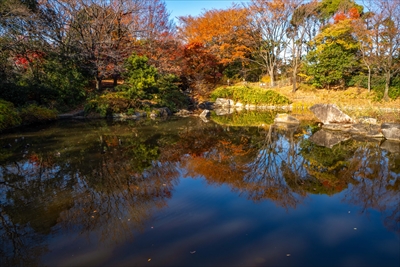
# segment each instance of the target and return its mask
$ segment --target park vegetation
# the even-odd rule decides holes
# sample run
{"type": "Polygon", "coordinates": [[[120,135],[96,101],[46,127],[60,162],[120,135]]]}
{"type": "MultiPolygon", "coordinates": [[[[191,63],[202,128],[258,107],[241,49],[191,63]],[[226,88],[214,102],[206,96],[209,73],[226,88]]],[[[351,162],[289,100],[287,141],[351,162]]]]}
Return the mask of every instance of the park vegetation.
{"type": "MultiPolygon", "coordinates": [[[[255,0],[233,5],[225,9],[209,9],[196,16],[179,17],[175,23],[170,17],[166,4],[163,0],[42,0],[3,0],[0,4],[0,130],[27,122],[54,119],[56,114],[84,106],[87,112],[94,111],[104,115],[120,112],[131,112],[159,107],[167,107],[173,111],[186,107],[190,103],[222,93],[236,97],[247,96],[249,104],[263,102],[259,97],[276,97],[258,93],[246,83],[256,83],[279,92],[279,84],[291,84],[293,94],[304,88],[335,90],[344,90],[349,87],[363,88],[376,95],[376,100],[388,101],[400,97],[400,0],[366,0],[361,2],[353,0],[255,0]],[[220,86],[242,84],[231,89],[220,86]]],[[[275,101],[287,103],[278,97],[275,101]]]]}

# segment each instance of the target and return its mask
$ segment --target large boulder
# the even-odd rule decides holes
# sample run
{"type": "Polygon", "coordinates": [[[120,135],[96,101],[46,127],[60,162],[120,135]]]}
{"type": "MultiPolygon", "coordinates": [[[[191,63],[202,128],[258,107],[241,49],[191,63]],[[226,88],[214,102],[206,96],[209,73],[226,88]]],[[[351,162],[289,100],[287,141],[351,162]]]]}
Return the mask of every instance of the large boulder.
{"type": "Polygon", "coordinates": [[[217,98],[214,104],[214,106],[218,106],[227,107],[234,106],[234,104],[235,104],[233,100],[229,99],[221,98],[217,98]]]}
{"type": "Polygon", "coordinates": [[[348,124],[349,123],[354,123],[354,120],[349,116],[341,111],[336,105],[332,104],[315,104],[317,105],[313,105],[310,109],[314,114],[323,124],[342,123],[348,124]]]}
{"type": "Polygon", "coordinates": [[[386,139],[391,140],[395,140],[400,141],[400,124],[390,123],[383,123],[381,126],[381,131],[386,139]]]}

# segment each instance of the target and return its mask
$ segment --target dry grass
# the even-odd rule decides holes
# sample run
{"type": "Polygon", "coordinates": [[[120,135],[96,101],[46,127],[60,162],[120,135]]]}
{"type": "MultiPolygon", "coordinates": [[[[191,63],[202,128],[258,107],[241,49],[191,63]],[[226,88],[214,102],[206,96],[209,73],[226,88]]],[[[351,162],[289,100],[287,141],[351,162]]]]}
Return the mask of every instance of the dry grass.
{"type": "Polygon", "coordinates": [[[308,108],[317,103],[324,104],[335,104],[343,111],[354,118],[365,116],[375,117],[381,122],[400,122],[400,98],[386,102],[384,101],[374,101],[375,97],[374,93],[368,93],[367,89],[351,87],[345,90],[307,89],[301,89],[293,93],[291,86],[284,87],[275,89],[273,89],[289,98],[292,102],[293,112],[301,114],[307,116],[308,108]]]}

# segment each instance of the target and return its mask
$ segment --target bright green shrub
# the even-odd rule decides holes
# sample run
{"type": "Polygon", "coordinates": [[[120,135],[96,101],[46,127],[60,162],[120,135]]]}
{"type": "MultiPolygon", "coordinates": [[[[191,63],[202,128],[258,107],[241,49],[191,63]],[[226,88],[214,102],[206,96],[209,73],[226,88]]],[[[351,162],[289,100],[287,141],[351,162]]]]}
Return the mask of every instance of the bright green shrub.
{"type": "Polygon", "coordinates": [[[233,86],[229,87],[220,87],[212,92],[211,97],[214,101],[218,98],[228,98],[233,100],[236,102],[240,102],[244,104],[254,104],[259,105],[261,104],[278,105],[290,104],[290,100],[286,97],[272,90],[266,90],[261,88],[246,86],[233,86]]]}
{"type": "Polygon", "coordinates": [[[12,103],[0,99],[0,131],[4,130],[4,129],[13,127],[18,125],[21,123],[21,119],[17,111],[12,103]]]}
{"type": "Polygon", "coordinates": [[[140,56],[133,54],[125,61],[125,67],[126,71],[123,75],[125,81],[124,84],[118,86],[117,89],[124,92],[127,92],[130,98],[147,98],[149,94],[155,90],[158,73],[156,68],[148,64],[148,58],[145,56],[140,56]]]}

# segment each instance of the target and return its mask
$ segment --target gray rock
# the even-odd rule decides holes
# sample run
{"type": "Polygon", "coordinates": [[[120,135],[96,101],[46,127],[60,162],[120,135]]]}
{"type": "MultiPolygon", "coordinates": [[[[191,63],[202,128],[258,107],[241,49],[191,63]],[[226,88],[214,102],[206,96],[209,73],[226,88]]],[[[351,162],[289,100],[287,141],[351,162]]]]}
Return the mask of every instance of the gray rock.
{"type": "Polygon", "coordinates": [[[331,148],[337,144],[341,143],[341,142],[349,140],[352,137],[348,134],[339,132],[335,132],[327,131],[323,129],[321,129],[312,135],[309,139],[309,140],[317,145],[326,147],[331,148]]]}
{"type": "Polygon", "coordinates": [[[165,107],[163,107],[158,109],[157,108],[160,117],[167,117],[171,115],[172,115],[172,113],[169,108],[165,107]]]}
{"type": "Polygon", "coordinates": [[[212,113],[208,110],[207,109],[203,110],[203,111],[199,116],[203,118],[206,118],[210,116],[211,114],[212,113]]]}
{"type": "Polygon", "coordinates": [[[185,109],[182,109],[180,110],[173,115],[177,116],[186,117],[191,115],[193,114],[192,112],[185,109]]]}
{"type": "Polygon", "coordinates": [[[325,124],[336,123],[354,123],[354,120],[346,114],[341,111],[336,105],[332,104],[317,104],[313,106],[310,109],[314,114],[321,122],[325,124]]]}
{"type": "Polygon", "coordinates": [[[225,107],[234,106],[234,101],[230,99],[221,98],[217,98],[214,104],[214,106],[220,106],[225,107]]]}
{"type": "Polygon", "coordinates": [[[330,123],[328,124],[324,124],[323,123],[322,128],[326,130],[337,131],[349,132],[352,128],[352,124],[342,124],[334,123],[330,123]]]}
{"type": "Polygon", "coordinates": [[[358,120],[359,123],[366,124],[377,124],[377,120],[376,118],[368,117],[360,117],[358,120]]]}
{"type": "Polygon", "coordinates": [[[385,138],[389,140],[395,140],[400,141],[400,124],[390,123],[383,123],[381,126],[381,130],[385,138]]]}
{"type": "Polygon", "coordinates": [[[283,123],[294,124],[298,124],[300,123],[299,120],[292,116],[286,113],[281,113],[283,114],[277,114],[274,120],[275,123],[283,123]]]}

